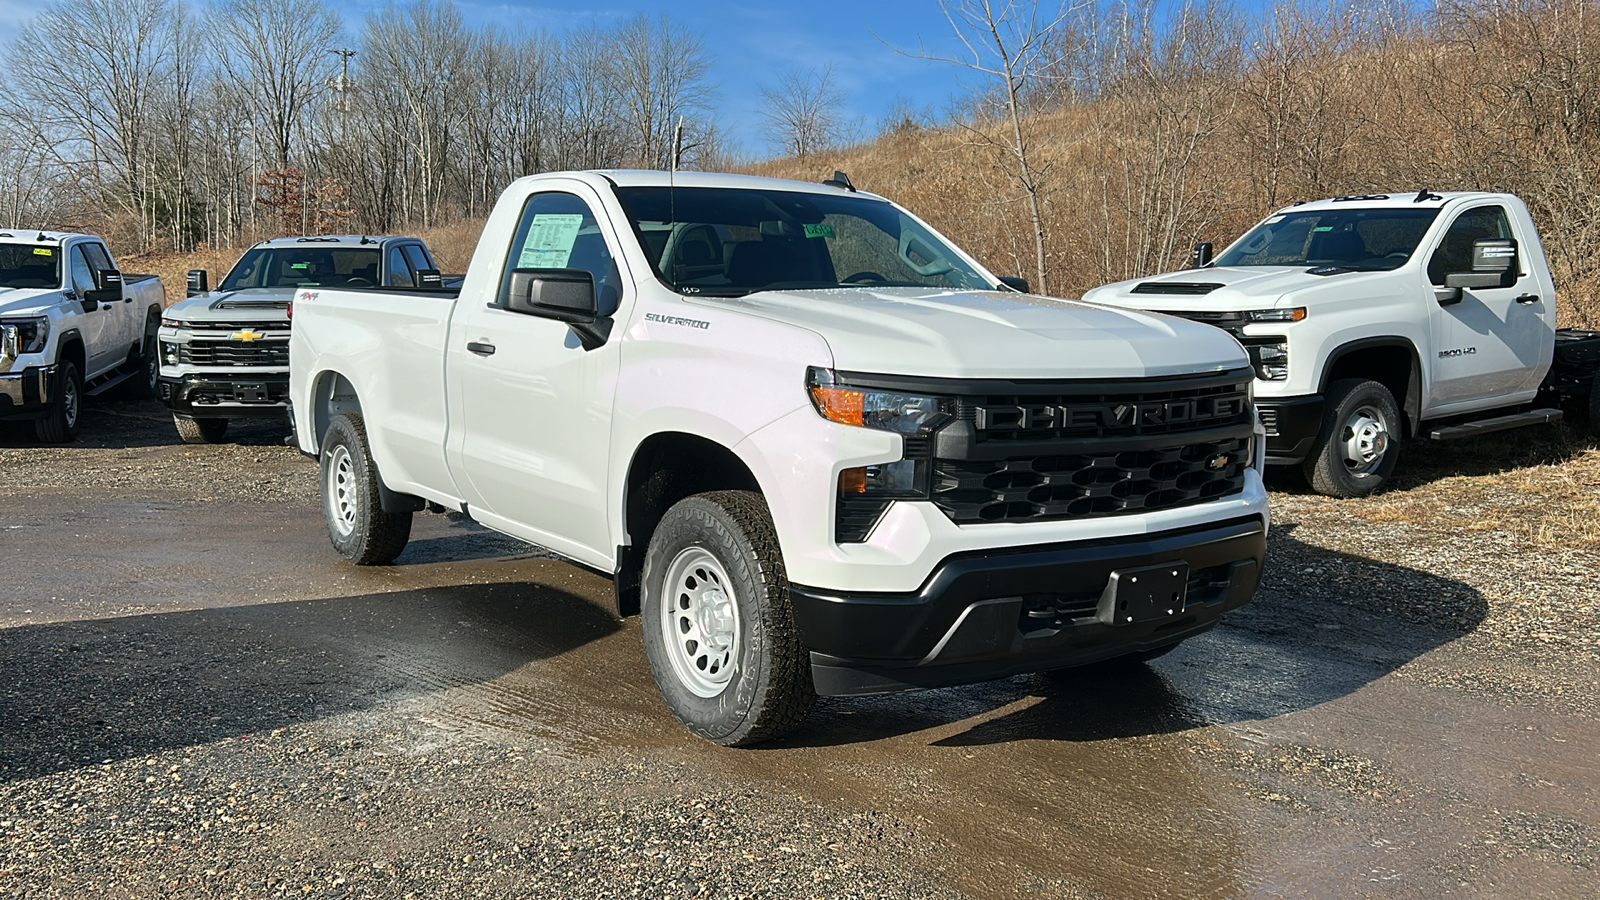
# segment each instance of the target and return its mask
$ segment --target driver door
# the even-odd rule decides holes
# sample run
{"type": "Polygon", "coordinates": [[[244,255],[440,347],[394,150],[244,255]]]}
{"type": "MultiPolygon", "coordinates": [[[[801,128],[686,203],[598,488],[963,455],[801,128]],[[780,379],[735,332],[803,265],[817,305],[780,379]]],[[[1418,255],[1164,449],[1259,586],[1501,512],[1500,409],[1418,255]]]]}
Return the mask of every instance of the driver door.
{"type": "MultiPolygon", "coordinates": [[[[73,323],[82,336],[86,357],[86,371],[81,374],[85,381],[121,363],[126,355],[126,346],[118,344],[119,324],[115,304],[95,304],[73,323]]],[[[68,255],[68,290],[73,299],[81,303],[95,287],[92,269],[85,253],[83,243],[72,245],[68,255]]]]}

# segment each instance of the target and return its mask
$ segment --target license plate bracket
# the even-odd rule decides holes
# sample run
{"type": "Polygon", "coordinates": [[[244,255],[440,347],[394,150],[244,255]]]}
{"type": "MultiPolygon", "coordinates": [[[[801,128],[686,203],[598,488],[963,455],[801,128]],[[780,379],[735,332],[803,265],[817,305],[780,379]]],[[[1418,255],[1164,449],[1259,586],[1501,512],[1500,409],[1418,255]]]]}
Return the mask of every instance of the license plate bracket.
{"type": "Polygon", "coordinates": [[[243,403],[266,403],[271,401],[265,384],[253,384],[235,384],[234,389],[235,401],[243,403]]]}
{"type": "Polygon", "coordinates": [[[1159,565],[1117,570],[1111,574],[1097,610],[1100,622],[1112,625],[1132,625],[1173,618],[1182,613],[1185,607],[1189,569],[1187,562],[1174,562],[1159,565]]]}

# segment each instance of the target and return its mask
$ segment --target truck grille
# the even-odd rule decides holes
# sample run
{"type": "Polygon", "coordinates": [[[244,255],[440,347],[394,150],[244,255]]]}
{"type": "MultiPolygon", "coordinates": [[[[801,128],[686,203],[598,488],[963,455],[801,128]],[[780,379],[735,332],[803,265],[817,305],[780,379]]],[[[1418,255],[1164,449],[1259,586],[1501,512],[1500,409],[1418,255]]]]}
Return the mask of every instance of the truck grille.
{"type": "Polygon", "coordinates": [[[1201,503],[1243,491],[1254,422],[1248,368],[1211,376],[1102,383],[1003,383],[1009,390],[955,398],[955,420],[932,443],[932,501],[956,524],[1089,518],[1140,513],[1201,503]]]}
{"type": "Polygon", "coordinates": [[[226,366],[285,367],[289,364],[289,345],[287,339],[270,341],[243,342],[237,341],[197,341],[179,345],[179,363],[197,366],[226,366]]]}
{"type": "Polygon", "coordinates": [[[935,504],[957,524],[1031,520],[1076,519],[1160,510],[1198,503],[1242,491],[1248,456],[1248,436],[1181,444],[1154,449],[1011,457],[993,460],[934,460],[933,497],[935,504]]]}

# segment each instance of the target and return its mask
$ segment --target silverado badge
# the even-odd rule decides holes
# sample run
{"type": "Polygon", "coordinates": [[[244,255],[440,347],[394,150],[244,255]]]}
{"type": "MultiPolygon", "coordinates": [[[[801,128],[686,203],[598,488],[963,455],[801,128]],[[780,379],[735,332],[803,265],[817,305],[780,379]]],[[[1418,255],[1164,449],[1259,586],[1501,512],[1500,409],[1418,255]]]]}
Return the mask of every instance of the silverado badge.
{"type": "Polygon", "coordinates": [[[247,328],[229,335],[231,339],[246,342],[250,342],[258,340],[267,336],[247,328]]]}

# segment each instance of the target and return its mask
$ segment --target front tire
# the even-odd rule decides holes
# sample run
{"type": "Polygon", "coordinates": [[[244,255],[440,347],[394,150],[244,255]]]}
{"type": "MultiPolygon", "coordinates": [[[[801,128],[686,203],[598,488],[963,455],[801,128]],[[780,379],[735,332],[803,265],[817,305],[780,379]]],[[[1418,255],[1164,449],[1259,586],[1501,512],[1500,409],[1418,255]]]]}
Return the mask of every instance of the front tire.
{"type": "Polygon", "coordinates": [[[412,512],[390,513],[382,509],[380,497],[380,476],[371,456],[361,415],[348,413],[333,418],[323,437],[320,461],[321,504],[330,539],[338,554],[352,564],[366,566],[387,564],[400,555],[408,542],[412,523],[412,512]]]}
{"type": "Polygon", "coordinates": [[[643,567],[642,625],[645,650],[655,682],[670,712],[693,733],[724,746],[742,746],[777,738],[803,722],[816,700],[809,659],[795,623],[778,542],[765,501],[759,494],[746,491],[722,491],[691,496],[670,508],[652,534],[643,567]]]}
{"type": "Polygon", "coordinates": [[[1304,464],[1305,475],[1315,491],[1326,496],[1341,498],[1353,498],[1367,495],[1379,489],[1391,474],[1398,460],[1401,419],[1397,404],[1388,388],[1379,382],[1356,379],[1342,379],[1331,384],[1317,441],[1304,464]]]}
{"type": "Polygon", "coordinates": [[[219,418],[197,418],[174,414],[173,421],[180,438],[187,444],[215,444],[224,440],[230,420],[219,418]]]}
{"type": "Polygon", "coordinates": [[[79,432],[79,424],[83,399],[82,386],[82,376],[75,362],[71,360],[64,360],[59,363],[55,388],[45,416],[35,421],[36,438],[43,443],[65,443],[75,440],[79,432]]]}

